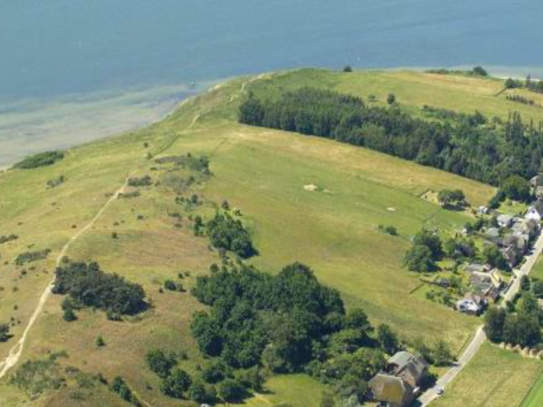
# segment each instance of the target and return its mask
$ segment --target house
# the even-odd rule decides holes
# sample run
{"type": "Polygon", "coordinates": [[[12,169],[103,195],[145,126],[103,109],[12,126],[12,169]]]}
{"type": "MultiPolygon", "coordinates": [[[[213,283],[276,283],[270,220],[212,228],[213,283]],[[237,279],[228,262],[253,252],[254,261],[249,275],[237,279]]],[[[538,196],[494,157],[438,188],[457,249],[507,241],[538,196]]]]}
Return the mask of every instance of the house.
{"type": "Polygon", "coordinates": [[[501,290],[502,289],[504,285],[504,281],[502,276],[499,270],[497,269],[492,269],[489,274],[493,285],[497,290],[501,290]]]}
{"type": "Polygon", "coordinates": [[[475,263],[472,263],[465,267],[464,271],[467,273],[471,274],[474,273],[483,273],[487,271],[488,271],[488,267],[484,265],[475,263]]]}
{"type": "Polygon", "coordinates": [[[439,286],[443,288],[450,288],[451,286],[451,281],[447,278],[441,278],[437,280],[436,281],[435,283],[439,286]]]}
{"type": "Polygon", "coordinates": [[[468,315],[478,316],[482,310],[482,307],[476,304],[473,300],[464,298],[456,302],[456,309],[460,312],[464,313],[468,315]]]}
{"type": "Polygon", "coordinates": [[[538,199],[533,205],[529,207],[524,217],[526,219],[531,219],[535,220],[538,224],[540,224],[543,216],[543,201],[538,199]]]}
{"type": "Polygon", "coordinates": [[[495,244],[499,244],[501,241],[500,229],[492,227],[487,229],[486,228],[485,235],[484,235],[487,240],[495,244]]]}
{"type": "Polygon", "coordinates": [[[514,220],[513,216],[505,214],[502,214],[497,217],[497,219],[498,225],[503,228],[507,228],[511,226],[513,224],[513,220],[514,220]]]}
{"type": "Polygon", "coordinates": [[[503,248],[501,251],[509,267],[513,268],[519,264],[522,259],[523,255],[523,253],[518,249],[514,246],[510,246],[503,248]]]}
{"type": "Polygon", "coordinates": [[[420,390],[420,386],[428,371],[428,365],[424,358],[412,354],[408,352],[403,351],[395,354],[388,361],[385,369],[368,382],[374,399],[390,407],[407,407],[413,402],[420,390]]]}
{"type": "Polygon", "coordinates": [[[505,248],[512,247],[519,253],[522,255],[528,250],[529,244],[529,237],[525,235],[508,234],[504,238],[501,245],[505,248]]]}
{"type": "Polygon", "coordinates": [[[530,241],[535,238],[538,234],[541,226],[538,222],[533,219],[522,219],[517,221],[512,225],[512,230],[515,235],[521,235],[528,236],[528,240],[530,241]]]}

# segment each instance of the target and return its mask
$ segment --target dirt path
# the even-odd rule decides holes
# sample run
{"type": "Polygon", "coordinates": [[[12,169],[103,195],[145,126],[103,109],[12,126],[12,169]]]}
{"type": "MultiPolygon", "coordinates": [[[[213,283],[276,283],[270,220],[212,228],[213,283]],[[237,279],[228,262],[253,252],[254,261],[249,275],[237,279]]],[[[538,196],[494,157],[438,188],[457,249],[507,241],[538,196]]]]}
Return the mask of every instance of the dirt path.
{"type": "MultiPolygon", "coordinates": [[[[55,278],[53,277],[45,289],[41,296],[37,306],[30,318],[20,339],[10,350],[7,357],[0,363],[0,380],[4,377],[11,368],[17,364],[23,352],[26,341],[29,333],[32,328],[41,314],[46,303],[52,292],[55,278]]],[[[56,266],[59,266],[63,258],[67,253],[71,245],[97,222],[112,202],[114,202],[125,189],[128,183],[129,175],[121,187],[115,193],[101,208],[92,220],[84,227],[68,240],[68,242],[64,245],[56,259],[56,266]]]]}
{"type": "MultiPolygon", "coordinates": [[[[54,276],[45,289],[41,296],[37,306],[27,324],[20,339],[10,350],[7,357],[0,363],[0,380],[4,377],[11,368],[17,364],[22,354],[30,331],[41,314],[47,301],[51,294],[54,283],[54,276]]],[[[80,230],[64,245],[56,259],[56,266],[59,266],[62,259],[67,253],[72,244],[96,223],[107,209],[119,196],[125,189],[131,174],[126,179],[124,183],[104,205],[90,222],[85,227],[80,230]]],[[[247,81],[242,84],[240,94],[243,94],[247,85],[255,81],[265,78],[266,74],[262,74],[247,81]]],[[[196,114],[189,125],[183,132],[190,131],[197,123],[202,114],[196,114]]],[[[155,155],[162,153],[174,144],[178,137],[176,137],[173,141],[169,143],[157,153],[155,155]]],[[[239,95],[234,95],[232,101],[239,95]]],[[[188,99],[181,104],[187,103],[188,99]]]]}

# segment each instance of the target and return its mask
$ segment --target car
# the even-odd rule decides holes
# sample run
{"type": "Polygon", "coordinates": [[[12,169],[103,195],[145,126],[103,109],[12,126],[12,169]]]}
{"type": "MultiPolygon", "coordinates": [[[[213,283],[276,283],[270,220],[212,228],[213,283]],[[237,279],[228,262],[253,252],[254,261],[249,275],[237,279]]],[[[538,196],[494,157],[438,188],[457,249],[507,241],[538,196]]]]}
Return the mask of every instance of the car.
{"type": "Polygon", "coordinates": [[[445,391],[445,389],[441,386],[437,386],[436,389],[436,394],[439,396],[443,395],[445,391]]]}

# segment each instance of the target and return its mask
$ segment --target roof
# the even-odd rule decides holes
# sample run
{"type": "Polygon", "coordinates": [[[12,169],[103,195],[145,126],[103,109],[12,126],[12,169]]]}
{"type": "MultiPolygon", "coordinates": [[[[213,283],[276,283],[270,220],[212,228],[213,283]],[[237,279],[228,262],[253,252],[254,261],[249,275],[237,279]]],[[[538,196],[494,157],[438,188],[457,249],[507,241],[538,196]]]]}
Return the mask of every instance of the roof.
{"type": "Polygon", "coordinates": [[[399,351],[388,360],[388,364],[396,366],[394,370],[395,375],[398,375],[405,371],[409,373],[417,383],[424,375],[428,367],[428,363],[420,356],[416,356],[408,352],[404,351],[399,351]]]}
{"type": "Polygon", "coordinates": [[[539,215],[543,215],[543,202],[542,200],[538,200],[528,209],[531,210],[535,210],[539,215]]]}
{"type": "Polygon", "coordinates": [[[460,311],[470,311],[476,313],[480,311],[481,307],[471,300],[469,299],[462,299],[457,302],[457,309],[460,311]]]}
{"type": "Polygon", "coordinates": [[[469,273],[480,272],[484,272],[485,266],[481,264],[480,264],[473,263],[465,267],[464,271],[469,273]]]}
{"type": "Polygon", "coordinates": [[[504,214],[497,216],[497,219],[499,223],[508,224],[513,220],[513,216],[505,214],[504,214]]]}
{"type": "Polygon", "coordinates": [[[374,397],[378,400],[402,405],[406,398],[406,394],[412,394],[412,388],[400,378],[388,374],[380,373],[370,380],[369,385],[372,390],[374,397]]]}

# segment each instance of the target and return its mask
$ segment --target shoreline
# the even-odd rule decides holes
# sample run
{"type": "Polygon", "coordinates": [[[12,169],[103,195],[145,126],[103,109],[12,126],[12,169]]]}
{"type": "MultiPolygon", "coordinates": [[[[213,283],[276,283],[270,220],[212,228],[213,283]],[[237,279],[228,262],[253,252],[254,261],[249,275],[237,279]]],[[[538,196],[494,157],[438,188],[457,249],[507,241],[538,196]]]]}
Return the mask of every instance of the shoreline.
{"type": "MultiPolygon", "coordinates": [[[[203,82],[196,87],[187,84],[169,85],[162,85],[145,89],[136,88],[108,93],[101,91],[88,94],[61,95],[57,98],[44,100],[32,99],[7,102],[0,106],[0,143],[6,153],[0,156],[0,172],[4,172],[17,162],[26,156],[54,149],[67,149],[127,132],[140,129],[162,120],[172,113],[183,101],[231,78],[223,78],[203,82]]],[[[509,78],[522,79],[530,72],[543,72],[543,68],[493,66],[489,65],[485,67],[489,72],[491,78],[502,80],[509,78]]],[[[430,69],[440,69],[429,67],[414,67],[367,68],[352,66],[356,71],[387,70],[393,71],[406,70],[424,72],[430,69]]],[[[444,68],[451,70],[469,69],[469,64],[444,68]]],[[[533,80],[538,80],[536,75],[533,80]]]]}
{"type": "Polygon", "coordinates": [[[34,101],[18,104],[16,109],[6,109],[0,116],[0,143],[2,150],[0,157],[0,172],[4,173],[14,164],[27,156],[45,151],[57,149],[68,149],[143,128],[165,119],[176,110],[180,103],[208,88],[208,83],[195,89],[182,85],[164,86],[109,95],[78,95],[58,100],[39,102],[34,101]]]}

